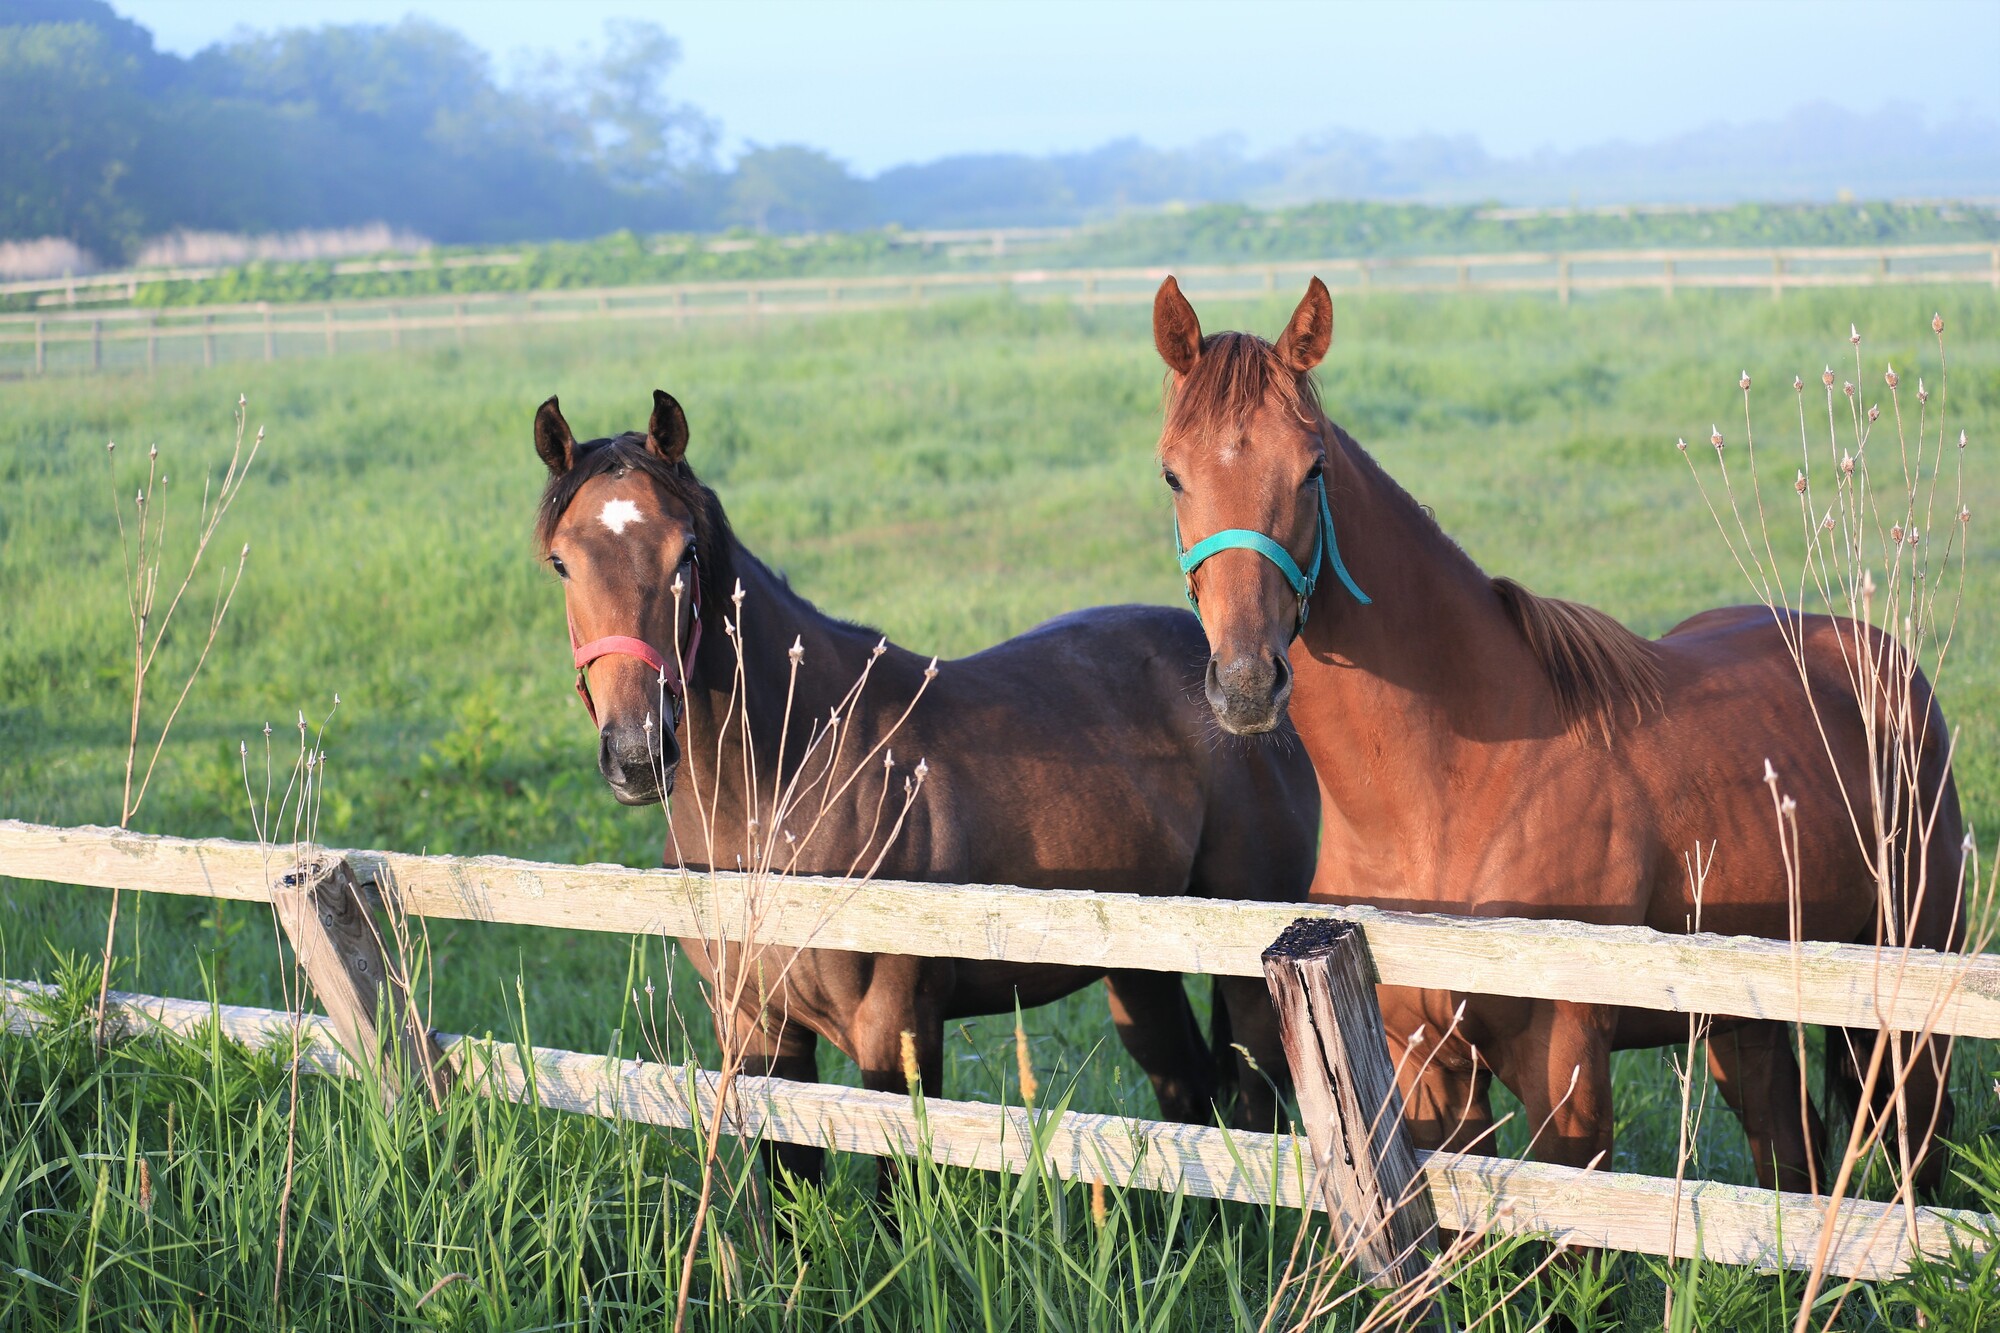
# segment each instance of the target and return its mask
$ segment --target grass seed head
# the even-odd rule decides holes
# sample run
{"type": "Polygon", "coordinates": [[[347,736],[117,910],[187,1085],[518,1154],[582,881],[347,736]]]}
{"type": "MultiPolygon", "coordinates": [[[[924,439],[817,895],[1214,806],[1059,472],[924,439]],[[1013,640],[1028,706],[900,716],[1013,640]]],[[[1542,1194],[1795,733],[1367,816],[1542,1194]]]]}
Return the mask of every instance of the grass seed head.
{"type": "Polygon", "coordinates": [[[1802,392],[1803,388],[1803,381],[1801,376],[1795,375],[1793,385],[1795,392],[1802,392]]]}
{"type": "Polygon", "coordinates": [[[1796,472],[1795,485],[1796,492],[1802,495],[1806,493],[1808,486],[1806,477],[1802,470],[1796,472]]]}
{"type": "Polygon", "coordinates": [[[1858,345],[1861,340],[1861,336],[1858,331],[1858,327],[1851,323],[1850,328],[1850,340],[1851,344],[1858,345]]]}
{"type": "Polygon", "coordinates": [[[1823,531],[1831,532],[1835,526],[1834,519],[1831,509],[1829,508],[1824,515],[1821,523],[1821,527],[1823,531]]]}
{"type": "Polygon", "coordinates": [[[1890,536],[1892,543],[1899,544],[1903,541],[1904,531],[1900,524],[1892,524],[1890,531],[1890,536]]]}
{"type": "Polygon", "coordinates": [[[1038,1088],[1031,1061],[1027,1037],[1021,1020],[1017,1013],[1015,1033],[1015,1050],[1019,1083],[1024,1104],[1030,1106],[1034,1104],[1038,1088]]]}
{"type": "Polygon", "coordinates": [[[1942,334],[1945,324],[1940,313],[1935,313],[1931,325],[1935,334],[1942,334]]]}
{"type": "Polygon", "coordinates": [[[1688,449],[1688,445],[1684,437],[1677,439],[1677,448],[1684,455],[1688,449]]]}
{"type": "Polygon", "coordinates": [[[1829,366],[1823,370],[1822,381],[1824,386],[1831,388],[1835,381],[1835,377],[1829,366]]]}
{"type": "Polygon", "coordinates": [[[1856,392],[1855,387],[1851,381],[1842,381],[1843,393],[1850,398],[1854,397],[1856,392]]]}
{"type": "Polygon", "coordinates": [[[1747,392],[1751,386],[1751,378],[1746,369],[1740,372],[1739,385],[1740,389],[1747,392]]]}
{"type": "Polygon", "coordinates": [[[921,1087],[921,1072],[917,1057],[913,1031],[906,1029],[900,1033],[900,1050],[902,1070],[910,1091],[914,1092],[921,1087]]]}
{"type": "Polygon", "coordinates": [[[1887,365],[1885,372],[1885,383],[1892,389],[1897,387],[1899,383],[1899,378],[1894,370],[1892,365],[1887,365]]]}
{"type": "Polygon", "coordinates": [[[1843,475],[1851,476],[1855,469],[1855,461],[1850,453],[1843,451],[1840,469],[1843,475]]]}
{"type": "Polygon", "coordinates": [[[1880,406],[1871,404],[1867,413],[1867,420],[1871,423],[1877,422],[1880,416],[1880,406]]]}
{"type": "Polygon", "coordinates": [[[1712,424],[1710,442],[1720,454],[1724,447],[1724,438],[1716,425],[1712,424]]]}
{"type": "Polygon", "coordinates": [[[1918,397],[1921,404],[1927,404],[1929,396],[1929,392],[1925,386],[1924,381],[1920,375],[1918,387],[1918,397]]]}

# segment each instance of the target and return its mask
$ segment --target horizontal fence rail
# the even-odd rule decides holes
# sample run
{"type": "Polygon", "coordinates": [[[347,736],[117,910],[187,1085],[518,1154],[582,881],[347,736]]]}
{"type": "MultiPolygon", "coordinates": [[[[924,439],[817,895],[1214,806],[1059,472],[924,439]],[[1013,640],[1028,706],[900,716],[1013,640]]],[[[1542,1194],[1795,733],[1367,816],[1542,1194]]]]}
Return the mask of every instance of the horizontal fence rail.
{"type": "MultiPolygon", "coordinates": [[[[1261,978],[1263,950],[1299,916],[1321,916],[1361,923],[1380,983],[1470,993],[1507,995],[1843,1026],[2000,1038],[2000,957],[1702,934],[1671,935],[1638,926],[1598,926],[1576,922],[1462,917],[1314,904],[1244,902],[965,885],[707,873],[350,850],[342,853],[391,909],[417,916],[637,934],[745,941],[771,945],[1261,978]]],[[[217,839],[191,840],[92,827],[64,828],[0,820],[0,875],[68,884],[263,901],[295,850],[217,839]]]]}
{"type": "MultiPolygon", "coordinates": [[[[1074,1112],[1055,1116],[1022,1108],[926,1099],[920,1112],[908,1096],[739,1075],[724,1122],[733,1135],[878,1155],[927,1155],[944,1165],[1023,1173],[1040,1150],[1043,1169],[1058,1177],[1292,1209],[1319,1207],[1304,1139],[1074,1112]]],[[[1812,1196],[1460,1154],[1420,1153],[1422,1173],[1441,1226],[1498,1235],[1543,1235],[1575,1245],[1738,1264],[1766,1270],[1811,1268],[1828,1216],[1827,1202],[1812,1196]]],[[[445,1036],[465,1081],[506,1100],[633,1123],[683,1129],[713,1116],[718,1076],[704,1070],[445,1036]]],[[[1995,1219],[1971,1212],[1846,1200],[1838,1212],[1826,1272],[1878,1280],[1907,1270],[1912,1253],[1947,1259],[1954,1239],[1976,1248],[1992,1242],[1995,1219]]],[[[160,997],[116,994],[116,1010],[130,1030],[160,1030],[186,1038],[215,1029],[251,1049],[288,1049],[298,1032],[302,1061],[324,1073],[354,1073],[323,1017],[160,997]]],[[[48,987],[0,980],[0,1025],[22,1033],[47,1025],[48,987]]]]}
{"type": "Polygon", "coordinates": [[[1566,304],[1575,293],[1652,288],[1670,299],[1681,289],[1787,290],[1899,284],[1978,283],[2000,291],[2000,243],[1965,243],[1877,248],[1824,247],[1609,250],[1342,258],[1164,266],[1024,269],[817,277],[453,294],[309,303],[257,303],[0,314],[0,376],[158,367],[163,362],[194,364],[452,344],[479,330],[617,320],[681,326],[708,319],[744,320],[921,305],[939,295],[1006,293],[1026,300],[1067,300],[1085,307],[1144,303],[1170,270],[1191,294],[1206,300],[1255,299],[1296,289],[1315,273],[1338,292],[1551,293],[1566,304]]]}

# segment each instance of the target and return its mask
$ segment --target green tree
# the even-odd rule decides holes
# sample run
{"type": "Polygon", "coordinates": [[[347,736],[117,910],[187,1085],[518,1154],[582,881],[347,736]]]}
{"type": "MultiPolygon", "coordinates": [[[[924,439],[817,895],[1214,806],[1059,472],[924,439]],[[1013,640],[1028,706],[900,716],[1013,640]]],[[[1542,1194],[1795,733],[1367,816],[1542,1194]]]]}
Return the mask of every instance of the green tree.
{"type": "Polygon", "coordinates": [[[752,146],[737,163],[729,194],[732,217],[761,231],[835,230],[869,225],[873,204],[865,183],[851,176],[845,165],[819,150],[800,145],[752,146]]]}
{"type": "Polygon", "coordinates": [[[117,256],[136,237],[145,219],[124,188],[145,130],[149,111],[137,88],[143,71],[133,54],[119,51],[101,30],[85,22],[0,27],[0,164],[0,237],[64,236],[103,256],[117,256]]]}

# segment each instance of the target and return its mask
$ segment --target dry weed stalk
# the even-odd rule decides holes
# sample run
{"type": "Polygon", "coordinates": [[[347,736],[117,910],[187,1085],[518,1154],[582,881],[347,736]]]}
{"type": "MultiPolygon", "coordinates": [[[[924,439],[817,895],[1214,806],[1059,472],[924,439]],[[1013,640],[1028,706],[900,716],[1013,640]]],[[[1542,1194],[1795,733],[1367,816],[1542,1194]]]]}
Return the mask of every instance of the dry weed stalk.
{"type": "MultiPolygon", "coordinates": [[[[746,595],[739,581],[722,624],[734,654],[729,698],[713,739],[713,762],[698,772],[696,757],[709,742],[695,736],[690,712],[679,782],[693,798],[704,845],[703,863],[715,868],[725,779],[743,796],[745,858],[736,858],[742,876],[736,921],[721,920],[723,895],[708,896],[709,919],[695,940],[708,975],[702,990],[714,1020],[720,1052],[711,1105],[700,1133],[701,1172],[693,1218],[681,1263],[673,1329],[684,1329],[696,1258],[712,1209],[723,1140],[733,1118],[735,1139],[746,1137],[743,1119],[735,1103],[736,1082],[748,1056],[741,1016],[754,1009],[761,1026],[782,1028],[791,1016],[771,1013],[773,999],[783,996],[789,971],[808,945],[786,949],[774,966],[766,966],[768,946],[757,946],[772,918],[772,892],[787,878],[859,781],[881,761],[881,781],[872,824],[847,871],[853,889],[874,877],[923,789],[929,766],[921,759],[904,779],[887,831],[881,827],[894,778],[895,761],[888,747],[938,674],[934,658],[920,685],[888,730],[846,768],[842,766],[850,730],[847,722],[888,645],[880,643],[827,719],[811,723],[800,759],[789,776],[782,770],[805,652],[799,641],[788,651],[789,671],[778,751],[780,771],[764,776],[757,772],[747,695],[742,627],[746,595]],[[733,731],[738,743],[733,766],[728,743],[733,731]],[[807,820],[803,834],[793,831],[794,820],[807,820]]],[[[802,933],[812,939],[851,897],[851,891],[824,904],[802,933]]],[[[675,660],[684,660],[678,630],[686,587],[678,574],[671,589],[675,600],[675,660]]],[[[671,856],[684,871],[687,860],[669,814],[667,827],[671,856]]],[[[657,717],[673,717],[664,671],[658,681],[657,717]]]]}
{"type": "MultiPolygon", "coordinates": [[[[1990,909],[1969,920],[1962,915],[1966,892],[1979,886],[1975,846],[1968,833],[1957,875],[1940,874],[1926,854],[1949,787],[1926,796],[1918,769],[1926,746],[1941,747],[1948,764],[1956,738],[1929,735],[1933,717],[1916,682],[1925,664],[1934,690],[1948,662],[1964,600],[1969,512],[1965,502],[1963,429],[1951,450],[1946,418],[1949,380],[1943,317],[1934,315],[1937,391],[1918,380],[1915,420],[1906,415],[1898,371],[1884,365],[1894,438],[1877,440],[1880,404],[1863,405],[1862,333],[1850,326],[1854,378],[1838,381],[1829,364],[1819,376],[1826,412],[1826,435],[1818,444],[1808,415],[1806,378],[1793,378],[1801,453],[1794,480],[1802,539],[1786,567],[1759,479],[1748,372],[1738,378],[1744,416],[1747,501],[1730,473],[1722,431],[1710,428],[1722,498],[1713,495],[1691,456],[1688,464],[1726,546],[1746,580],[1772,615],[1800,677],[1829,764],[1836,758],[1829,725],[1810,689],[1804,612],[1829,614],[1864,731],[1870,772],[1866,790],[1842,789],[1849,827],[1874,883],[1877,900],[1875,984],[1879,1015],[1888,1013],[1902,993],[1921,909],[1930,895],[1952,894],[1951,938],[1967,953],[1982,952],[1994,931],[1990,909]],[[1819,479],[1831,474],[1831,497],[1821,501],[1819,479]],[[1939,501],[1947,498],[1950,512],[1938,532],[1939,501]]],[[[1809,1328],[1841,1217],[1841,1202],[1867,1163],[1880,1162],[1894,1187],[1910,1242],[1917,1238],[1916,1172],[1932,1146],[1941,1099],[1934,1101],[1930,1123],[1912,1135],[1907,1082],[1933,1054],[1932,1040],[1957,981],[1933,1002],[1918,1033],[1900,1032],[1880,1020],[1862,1072],[1859,1103],[1827,1195],[1825,1218],[1793,1328],[1809,1328]]],[[[1787,870],[1795,971],[1803,934],[1797,806],[1768,762],[1765,771],[1787,870]]],[[[1943,1085],[1948,1075],[1952,1043],[1947,1037],[1940,1067],[1925,1072],[1943,1085]]],[[[1794,1023],[1803,1086],[1806,1065],[1803,1024],[1794,1023]]],[[[1838,1316],[1845,1292],[1827,1316],[1827,1328],[1838,1316]]]]}
{"type": "MultiPolygon", "coordinates": [[[[1671,1216],[1667,1252],[1670,1257],[1678,1253],[1678,1236],[1685,1176],[1707,1100],[1706,1083],[1698,1100],[1693,1096],[1696,1054],[1708,1040],[1711,1018],[1707,1015],[1689,1013],[1686,1055],[1675,1060],[1680,1092],[1680,1107],[1671,1216]]],[[[1717,846],[1711,841],[1705,857],[1699,843],[1683,857],[1695,911],[1687,924],[1691,933],[1700,931],[1702,906],[1709,872],[1717,846]]],[[[1665,1325],[1674,1328],[1673,1289],[1669,1284],[1665,1294],[1665,1325]]]]}
{"type": "MultiPolygon", "coordinates": [[[[135,496],[136,531],[129,527],[116,497],[115,442],[108,444],[106,456],[113,487],[113,511],[119,528],[132,647],[131,698],[119,826],[127,829],[143,801],[163,746],[210,653],[247,564],[248,544],[243,545],[236,568],[220,575],[204,641],[152,743],[143,772],[137,770],[148,687],[156,656],[167,639],[175,617],[230,506],[239,494],[265,436],[261,426],[246,452],[247,398],[238,396],[232,456],[218,486],[206,475],[194,542],[184,574],[162,613],[158,611],[169,512],[160,494],[168,479],[160,470],[158,445],[149,448],[146,480],[135,496]]],[[[122,891],[114,887],[108,917],[95,1017],[101,1040],[105,1034],[106,1010],[122,891]]]]}

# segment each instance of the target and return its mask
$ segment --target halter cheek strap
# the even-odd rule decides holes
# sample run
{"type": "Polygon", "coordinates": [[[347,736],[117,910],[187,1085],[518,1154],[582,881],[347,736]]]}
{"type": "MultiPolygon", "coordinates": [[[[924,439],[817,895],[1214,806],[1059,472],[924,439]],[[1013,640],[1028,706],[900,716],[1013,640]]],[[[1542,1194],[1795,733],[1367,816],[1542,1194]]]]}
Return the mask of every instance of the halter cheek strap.
{"type": "Polygon", "coordinates": [[[586,642],[582,641],[572,616],[566,613],[577,676],[575,689],[594,725],[599,721],[588,683],[587,666],[599,658],[612,655],[630,655],[644,661],[658,673],[659,683],[674,702],[675,726],[685,705],[686,680],[691,671],[701,640],[702,629],[699,564],[693,570],[691,627],[683,656],[670,674],[668,660],[644,640],[627,636],[606,636],[586,642]]]}
{"type": "Polygon", "coordinates": [[[1267,534],[1247,529],[1229,529],[1212,534],[1190,549],[1183,546],[1177,515],[1174,522],[1175,543],[1189,607],[1200,614],[1194,587],[1194,572],[1208,559],[1227,549],[1246,549],[1258,553],[1276,565],[1297,598],[1297,616],[1292,636],[1295,640],[1305,628],[1310,602],[1324,567],[1329,563],[1346,590],[1362,605],[1371,605],[1371,599],[1359,588],[1340,556],[1323,476],[1316,481],[1319,526],[1310,567],[1303,571],[1286,548],[1267,534]]]}

